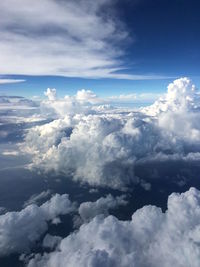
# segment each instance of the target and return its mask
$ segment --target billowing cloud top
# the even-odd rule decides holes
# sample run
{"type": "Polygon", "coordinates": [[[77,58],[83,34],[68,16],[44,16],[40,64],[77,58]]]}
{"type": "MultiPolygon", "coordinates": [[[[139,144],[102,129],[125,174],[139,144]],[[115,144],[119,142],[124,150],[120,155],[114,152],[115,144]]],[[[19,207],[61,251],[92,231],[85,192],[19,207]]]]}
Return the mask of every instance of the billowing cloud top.
{"type": "Polygon", "coordinates": [[[28,132],[23,149],[33,154],[33,162],[32,166],[48,171],[62,172],[73,179],[88,183],[91,185],[108,186],[114,188],[122,189],[127,185],[131,183],[137,183],[138,179],[134,174],[134,166],[139,161],[176,159],[183,160],[187,159],[190,160],[199,159],[200,151],[200,126],[198,122],[200,118],[199,105],[199,94],[196,88],[188,78],[180,78],[169,85],[167,94],[152,105],[137,112],[121,112],[116,109],[99,109],[92,104],[98,102],[98,98],[90,91],[83,90],[78,92],[76,96],[43,102],[42,106],[49,109],[56,114],[57,118],[51,122],[43,125],[34,127],[28,132]]]}
{"type": "Polygon", "coordinates": [[[52,267],[56,266],[65,267],[89,266],[92,267],[105,266],[128,267],[132,266],[143,267],[158,267],[162,266],[167,267],[173,266],[180,267],[186,266],[199,267],[200,263],[200,250],[199,246],[200,236],[200,192],[192,187],[188,192],[181,194],[172,194],[168,200],[168,208],[166,212],[162,213],[161,209],[154,206],[146,206],[136,211],[133,215],[131,221],[119,221],[116,217],[110,216],[106,218],[96,216],[90,223],[82,225],[78,231],[63,239],[54,252],[42,256],[38,254],[29,262],[28,267],[52,267]]]}
{"type": "Polygon", "coordinates": [[[169,84],[167,94],[163,97],[162,97],[151,106],[144,109],[142,110],[145,112],[150,115],[155,115],[162,112],[166,112],[173,111],[180,112],[196,110],[198,111],[200,108],[200,95],[192,81],[185,77],[185,78],[178,79],[174,81],[175,82],[169,84]]]}
{"type": "Polygon", "coordinates": [[[62,195],[56,194],[51,199],[40,206],[33,204],[29,205],[24,209],[18,212],[8,212],[3,215],[0,215],[0,256],[8,255],[12,253],[16,253],[29,252],[30,249],[41,236],[48,228],[47,222],[52,220],[60,215],[67,214],[75,210],[75,204],[70,201],[67,194],[62,195]]]}
{"type": "Polygon", "coordinates": [[[115,198],[110,194],[105,197],[102,197],[95,202],[83,202],[80,206],[78,210],[79,213],[81,218],[84,222],[87,222],[94,218],[96,215],[101,214],[106,215],[110,214],[107,212],[111,209],[113,209],[117,208],[117,206],[121,205],[125,205],[128,203],[125,199],[124,201],[124,195],[115,198]]]}

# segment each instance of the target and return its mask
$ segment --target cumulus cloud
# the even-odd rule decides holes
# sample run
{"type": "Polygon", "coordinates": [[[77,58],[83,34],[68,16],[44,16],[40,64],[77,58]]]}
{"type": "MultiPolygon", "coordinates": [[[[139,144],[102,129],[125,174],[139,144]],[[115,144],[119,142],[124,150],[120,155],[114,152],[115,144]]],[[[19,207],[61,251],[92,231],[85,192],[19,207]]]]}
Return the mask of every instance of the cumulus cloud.
{"type": "Polygon", "coordinates": [[[54,248],[59,244],[62,239],[60,236],[53,236],[49,234],[48,234],[44,237],[43,241],[42,246],[46,248],[52,249],[56,249],[54,248]]]}
{"type": "MultiPolygon", "coordinates": [[[[103,115],[91,115],[87,116],[82,116],[71,121],[66,116],[64,120],[56,120],[47,125],[39,126],[31,130],[25,139],[29,150],[35,153],[34,162],[34,166],[38,165],[48,171],[50,166],[52,170],[58,171],[61,170],[67,174],[71,175],[73,172],[75,180],[81,180],[90,184],[97,185],[101,185],[115,187],[120,187],[129,182],[134,178],[133,169],[131,165],[134,161],[134,155],[131,155],[131,150],[129,147],[129,142],[121,143],[121,135],[120,131],[123,126],[123,120],[116,118],[103,115]],[[71,127],[74,122],[75,126],[71,127]],[[123,182],[121,178],[123,174],[123,182]]],[[[129,137],[127,137],[128,142],[129,137]]]]}
{"type": "Polygon", "coordinates": [[[48,88],[46,92],[43,93],[48,97],[48,100],[45,100],[41,102],[41,109],[42,113],[47,114],[47,113],[51,116],[56,115],[60,117],[65,117],[67,113],[69,115],[81,114],[84,113],[84,114],[95,113],[95,108],[93,110],[93,106],[95,107],[95,105],[106,102],[104,101],[106,100],[101,99],[95,94],[90,90],[86,90],[84,89],[77,91],[77,94],[73,96],[66,95],[63,99],[56,99],[56,89],[52,89],[48,88]]]}
{"type": "Polygon", "coordinates": [[[56,100],[56,89],[55,88],[53,89],[48,88],[46,92],[44,92],[44,95],[47,96],[50,101],[52,101],[56,100]]]}
{"type": "Polygon", "coordinates": [[[134,213],[130,221],[120,221],[115,217],[111,216],[104,218],[100,216],[95,217],[92,221],[81,226],[79,230],[63,239],[54,252],[42,255],[38,254],[28,262],[28,267],[40,267],[68,266],[72,267],[83,266],[88,266],[92,267],[103,266],[130,267],[128,266],[147,267],[158,267],[162,266],[166,267],[173,266],[181,267],[186,266],[198,267],[200,264],[200,249],[199,245],[200,235],[200,191],[194,188],[192,188],[185,193],[180,194],[174,193],[168,197],[168,209],[164,214],[160,208],[153,206],[145,206],[134,213]]]}
{"type": "Polygon", "coordinates": [[[115,198],[110,194],[105,197],[102,197],[97,200],[98,201],[92,202],[87,202],[81,203],[81,204],[78,210],[80,216],[83,222],[88,222],[92,219],[97,215],[101,214],[105,215],[105,216],[109,214],[108,211],[116,208],[121,205],[125,205],[128,203],[124,198],[126,197],[123,195],[115,198]]]}
{"type": "MultiPolygon", "coordinates": [[[[180,78],[169,85],[167,94],[154,103],[152,106],[136,111],[125,112],[117,109],[102,109],[94,108],[93,104],[98,98],[91,92],[82,91],[77,93],[77,95],[72,97],[67,97],[63,100],[52,101],[54,108],[57,112],[57,118],[50,123],[35,127],[30,130],[25,138],[24,151],[28,151],[33,154],[33,162],[32,167],[36,167],[45,171],[54,171],[57,173],[61,172],[75,180],[97,186],[106,186],[123,190],[129,183],[138,183],[139,179],[135,176],[134,167],[138,161],[143,162],[150,159],[165,160],[174,159],[199,158],[200,146],[200,127],[198,123],[200,118],[199,99],[199,92],[188,78],[180,78]],[[70,108],[66,108],[66,102],[71,104],[70,108]],[[92,99],[90,105],[87,104],[92,99]]],[[[149,190],[151,185],[145,186],[145,181],[140,181],[142,186],[149,190]]]]}
{"type": "Polygon", "coordinates": [[[151,106],[143,109],[146,114],[155,116],[157,115],[158,119],[158,123],[159,127],[172,134],[186,141],[190,142],[194,142],[199,145],[200,135],[200,127],[198,123],[200,116],[200,95],[197,89],[193,83],[187,78],[182,78],[174,81],[173,83],[169,84],[167,94],[162,98],[157,101],[151,106]]]}
{"type": "Polygon", "coordinates": [[[4,256],[8,255],[12,253],[16,253],[29,252],[30,249],[41,236],[48,228],[47,222],[52,220],[61,215],[67,214],[75,210],[75,204],[70,201],[68,195],[66,194],[63,195],[55,194],[52,198],[40,206],[33,204],[30,205],[18,212],[8,212],[3,215],[0,215],[0,256],[4,256]]]}
{"type": "Polygon", "coordinates": [[[171,111],[174,112],[179,112],[189,111],[187,112],[195,111],[199,111],[200,105],[200,95],[197,89],[190,79],[186,77],[185,77],[173,81],[173,82],[168,85],[168,89],[166,94],[158,99],[154,104],[149,107],[145,108],[142,110],[145,114],[153,116],[155,116],[158,114],[171,111]]]}
{"type": "Polygon", "coordinates": [[[19,155],[19,151],[10,150],[6,150],[2,152],[2,155],[7,156],[18,156],[19,155]]]}

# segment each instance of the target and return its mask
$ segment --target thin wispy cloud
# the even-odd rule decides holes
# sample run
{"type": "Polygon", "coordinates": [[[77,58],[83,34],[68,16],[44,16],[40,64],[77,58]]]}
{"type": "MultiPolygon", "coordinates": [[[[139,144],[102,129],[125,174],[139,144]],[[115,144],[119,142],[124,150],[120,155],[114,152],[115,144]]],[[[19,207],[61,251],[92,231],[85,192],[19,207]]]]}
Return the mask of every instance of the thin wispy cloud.
{"type": "Polygon", "coordinates": [[[0,86],[1,84],[5,84],[20,83],[24,82],[27,80],[21,79],[4,79],[0,78],[0,86]]]}
{"type": "Polygon", "coordinates": [[[120,19],[115,17],[113,13],[113,0],[103,1],[80,0],[76,1],[42,0],[44,1],[18,0],[0,1],[1,18],[0,16],[0,48],[1,52],[0,57],[0,74],[33,75],[54,75],[70,77],[131,79],[135,80],[146,79],[161,79],[166,77],[154,75],[135,75],[118,73],[125,66],[122,57],[124,54],[121,44],[128,43],[130,39],[129,32],[120,19]]]}

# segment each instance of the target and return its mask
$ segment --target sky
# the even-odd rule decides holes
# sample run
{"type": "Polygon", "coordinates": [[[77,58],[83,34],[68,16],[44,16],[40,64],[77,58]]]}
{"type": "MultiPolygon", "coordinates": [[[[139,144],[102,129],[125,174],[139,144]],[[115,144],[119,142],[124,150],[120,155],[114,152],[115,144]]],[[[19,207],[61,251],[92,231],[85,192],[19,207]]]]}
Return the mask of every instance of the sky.
{"type": "Polygon", "coordinates": [[[1,16],[0,21],[0,32],[1,36],[0,45],[0,95],[19,95],[27,97],[39,96],[43,98],[43,93],[48,87],[57,89],[58,95],[63,96],[67,94],[72,95],[79,89],[91,90],[101,97],[109,97],[123,95],[150,93],[155,94],[155,98],[166,90],[166,86],[176,78],[187,76],[191,78],[198,87],[200,83],[199,67],[200,55],[200,35],[199,30],[200,24],[199,9],[200,5],[199,1],[177,0],[143,0],[125,1],[115,0],[81,1],[47,0],[41,1],[10,0],[0,3],[1,16]]]}
{"type": "Polygon", "coordinates": [[[199,61],[200,38],[199,1],[179,0],[24,0],[0,0],[0,266],[7,267],[77,267],[81,266],[96,267],[102,266],[129,267],[172,267],[200,267],[200,90],[199,61]]]}

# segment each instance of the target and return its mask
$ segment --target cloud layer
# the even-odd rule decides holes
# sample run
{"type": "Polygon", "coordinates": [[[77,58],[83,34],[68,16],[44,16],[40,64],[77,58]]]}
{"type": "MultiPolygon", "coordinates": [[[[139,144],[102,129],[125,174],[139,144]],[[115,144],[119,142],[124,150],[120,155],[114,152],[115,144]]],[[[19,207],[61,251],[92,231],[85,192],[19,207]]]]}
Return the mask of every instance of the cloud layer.
{"type": "Polygon", "coordinates": [[[118,72],[123,68],[124,62],[121,60],[125,50],[124,46],[128,44],[131,39],[129,35],[129,31],[116,13],[115,0],[99,0],[95,1],[89,0],[84,1],[80,0],[75,1],[71,0],[66,1],[52,0],[34,1],[34,5],[31,0],[8,0],[0,3],[1,16],[0,21],[0,49],[2,52],[0,56],[0,74],[5,75],[12,74],[19,75],[51,75],[72,77],[97,78],[142,79],[162,79],[162,76],[152,75],[132,75],[118,72]]]}
{"type": "Polygon", "coordinates": [[[174,193],[168,197],[168,210],[163,214],[160,208],[153,206],[146,206],[136,211],[133,215],[131,221],[119,221],[116,217],[110,216],[106,218],[99,216],[95,217],[90,223],[82,225],[78,231],[63,239],[54,252],[50,253],[46,253],[42,256],[38,254],[29,261],[28,267],[41,267],[68,266],[73,267],[82,266],[89,267],[106,266],[127,267],[131,266],[144,267],[158,267],[162,266],[167,267],[174,266],[181,267],[185,266],[196,267],[200,266],[200,249],[199,245],[200,237],[200,192],[192,187],[190,190],[185,193],[180,194],[174,193]]]}
{"type": "Polygon", "coordinates": [[[0,215],[0,256],[4,256],[8,255],[12,253],[16,253],[29,252],[30,248],[40,239],[41,235],[47,231],[48,227],[47,222],[52,220],[56,218],[60,215],[67,214],[75,210],[75,205],[69,199],[68,195],[66,194],[63,195],[55,194],[52,198],[40,206],[33,204],[29,205],[25,208],[18,212],[8,212],[3,215],[0,215]]]}
{"type": "Polygon", "coordinates": [[[188,78],[181,78],[169,84],[167,94],[162,97],[151,106],[134,112],[126,112],[107,106],[97,106],[99,98],[90,91],[83,90],[78,92],[76,96],[70,97],[68,96],[61,100],[60,99],[44,101],[43,105],[50,109],[58,117],[50,123],[35,127],[30,130],[27,135],[23,150],[33,154],[33,162],[32,166],[47,171],[61,172],[75,180],[98,186],[106,186],[119,189],[122,189],[131,183],[138,183],[139,179],[134,175],[134,167],[137,162],[144,162],[148,160],[183,160],[187,159],[190,160],[199,159],[200,145],[200,127],[198,123],[200,118],[199,99],[199,94],[196,88],[188,78]]]}

